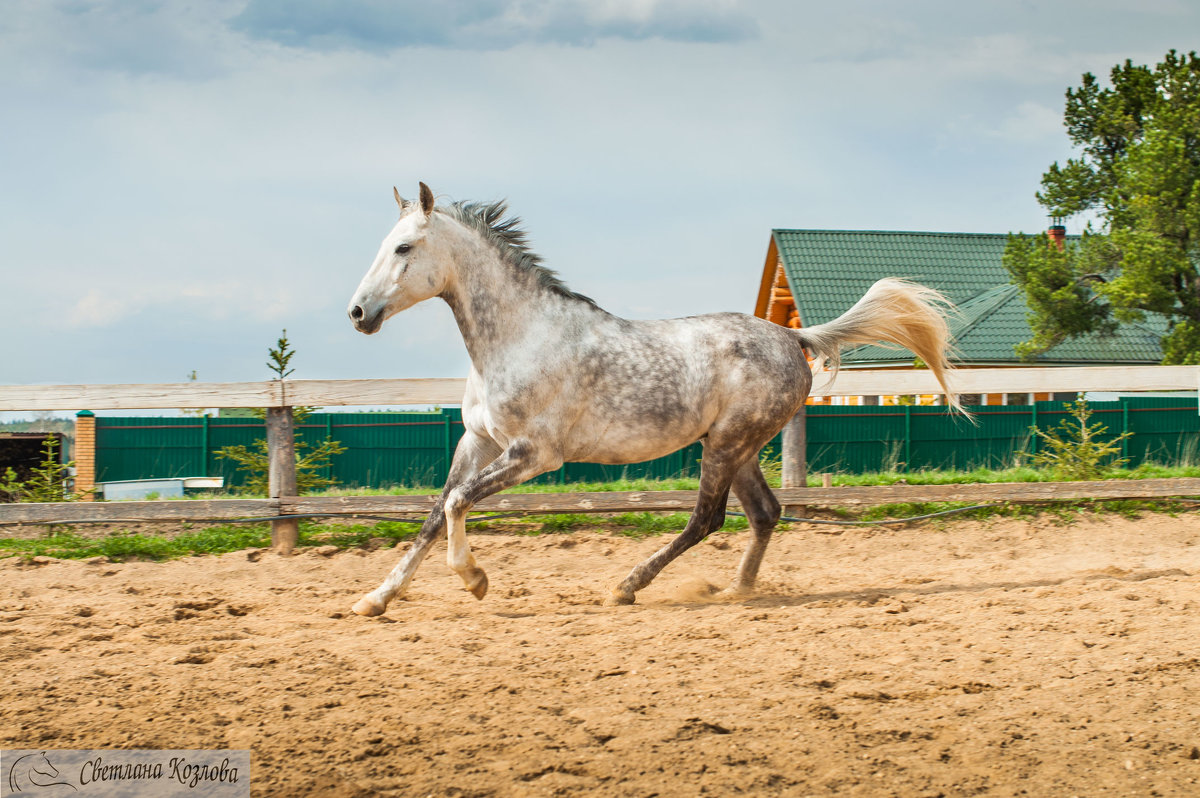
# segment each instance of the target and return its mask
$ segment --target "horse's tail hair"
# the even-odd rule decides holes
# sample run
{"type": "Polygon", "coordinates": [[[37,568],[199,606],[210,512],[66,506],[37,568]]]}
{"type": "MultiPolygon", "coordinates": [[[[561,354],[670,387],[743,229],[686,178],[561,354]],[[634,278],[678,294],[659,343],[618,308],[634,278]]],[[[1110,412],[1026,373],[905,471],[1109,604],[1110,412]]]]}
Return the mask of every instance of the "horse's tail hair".
{"type": "Polygon", "coordinates": [[[818,358],[823,359],[835,378],[839,366],[842,346],[886,342],[909,349],[928,366],[941,386],[951,407],[965,413],[957,397],[949,385],[948,374],[953,369],[948,358],[952,350],[947,315],[954,312],[954,306],[938,291],[903,279],[887,278],[878,281],[844,314],[830,322],[798,330],[804,346],[818,358]]]}

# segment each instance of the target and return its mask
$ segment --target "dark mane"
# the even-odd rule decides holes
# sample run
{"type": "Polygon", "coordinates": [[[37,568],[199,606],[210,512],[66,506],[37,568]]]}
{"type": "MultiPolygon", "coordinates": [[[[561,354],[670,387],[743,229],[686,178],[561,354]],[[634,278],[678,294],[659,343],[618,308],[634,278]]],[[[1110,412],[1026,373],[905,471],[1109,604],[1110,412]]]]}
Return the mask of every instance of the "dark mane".
{"type": "Polygon", "coordinates": [[[594,300],[569,289],[554,271],[542,265],[541,257],[529,249],[527,232],[520,228],[521,218],[513,216],[506,218],[507,204],[504,199],[492,202],[458,201],[438,209],[479,233],[495,247],[506,261],[516,268],[533,276],[537,285],[559,295],[596,306],[594,300]]]}

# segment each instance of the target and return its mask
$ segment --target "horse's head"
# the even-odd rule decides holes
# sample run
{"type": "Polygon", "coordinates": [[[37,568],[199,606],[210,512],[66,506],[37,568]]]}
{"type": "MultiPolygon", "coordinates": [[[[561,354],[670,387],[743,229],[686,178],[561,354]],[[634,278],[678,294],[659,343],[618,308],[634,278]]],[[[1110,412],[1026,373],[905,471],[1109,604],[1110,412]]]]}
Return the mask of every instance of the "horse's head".
{"type": "Polygon", "coordinates": [[[348,307],[348,313],[356,329],[366,334],[376,333],[387,318],[419,302],[442,293],[447,277],[446,263],[427,239],[435,199],[428,186],[420,182],[419,201],[406,201],[393,189],[401,214],[398,221],[384,240],[372,265],[360,283],[348,307]]]}
{"type": "MultiPolygon", "coordinates": [[[[37,775],[52,778],[58,778],[59,772],[48,759],[44,750],[41,754],[34,757],[30,768],[30,772],[37,775]]],[[[36,784],[40,784],[31,775],[31,781],[36,784]]]]}

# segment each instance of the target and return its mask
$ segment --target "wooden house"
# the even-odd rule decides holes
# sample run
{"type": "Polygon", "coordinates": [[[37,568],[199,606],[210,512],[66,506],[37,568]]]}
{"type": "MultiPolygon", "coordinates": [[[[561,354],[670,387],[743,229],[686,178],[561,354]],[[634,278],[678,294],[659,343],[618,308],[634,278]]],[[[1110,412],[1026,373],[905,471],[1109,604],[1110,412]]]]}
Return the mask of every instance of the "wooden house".
{"type": "MultiPolygon", "coordinates": [[[[775,229],[771,233],[754,315],[781,325],[797,328],[829,322],[850,308],[877,279],[900,276],[939,290],[958,307],[959,313],[951,322],[956,348],[954,360],[959,367],[1030,366],[1016,355],[1014,345],[1032,338],[1026,303],[1001,262],[1008,236],[1000,234],[775,229]]],[[[1034,366],[1152,365],[1161,362],[1161,337],[1166,327],[1161,319],[1149,319],[1141,324],[1122,324],[1113,336],[1091,335],[1063,342],[1035,359],[1034,366]]],[[[869,344],[844,352],[842,368],[913,368],[913,356],[909,351],[869,344]]],[[[1039,394],[989,394],[963,397],[966,404],[1019,404],[1059,397],[1039,394]]],[[[1063,227],[1051,228],[1052,240],[1065,240],[1063,227]]],[[[862,397],[861,403],[877,404],[876,397],[862,397]]],[[[898,397],[883,397],[884,404],[900,401],[898,397]]]]}

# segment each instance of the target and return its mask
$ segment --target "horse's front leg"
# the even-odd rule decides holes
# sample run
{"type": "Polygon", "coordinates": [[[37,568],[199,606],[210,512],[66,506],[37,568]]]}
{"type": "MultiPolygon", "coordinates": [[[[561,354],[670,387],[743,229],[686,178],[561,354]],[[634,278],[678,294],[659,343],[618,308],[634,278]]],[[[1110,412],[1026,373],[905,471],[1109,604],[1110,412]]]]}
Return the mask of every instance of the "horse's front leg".
{"type": "Polygon", "coordinates": [[[449,567],[461,577],[467,589],[478,599],[482,599],[488,591],[488,580],[485,572],[477,564],[470,550],[465,531],[465,516],[477,502],[500,491],[524,482],[538,475],[561,465],[561,460],[538,450],[527,441],[517,439],[504,452],[476,475],[454,489],[447,492],[445,506],[448,540],[447,560],[449,567]]]}
{"type": "Polygon", "coordinates": [[[448,495],[453,489],[474,475],[501,452],[501,448],[488,437],[468,430],[457,446],[443,493],[428,516],[417,536],[401,560],[379,587],[359,600],[352,608],[355,613],[366,616],[376,616],[382,614],[391,600],[398,595],[403,595],[421,562],[434,542],[439,538],[446,527],[445,503],[448,495]]]}
{"type": "Polygon", "coordinates": [[[392,570],[380,586],[360,599],[352,608],[353,612],[365,616],[377,616],[384,613],[389,602],[398,595],[403,595],[418,567],[432,545],[441,535],[445,528],[444,494],[437,502],[422,526],[421,530],[400,561],[392,570]]]}

